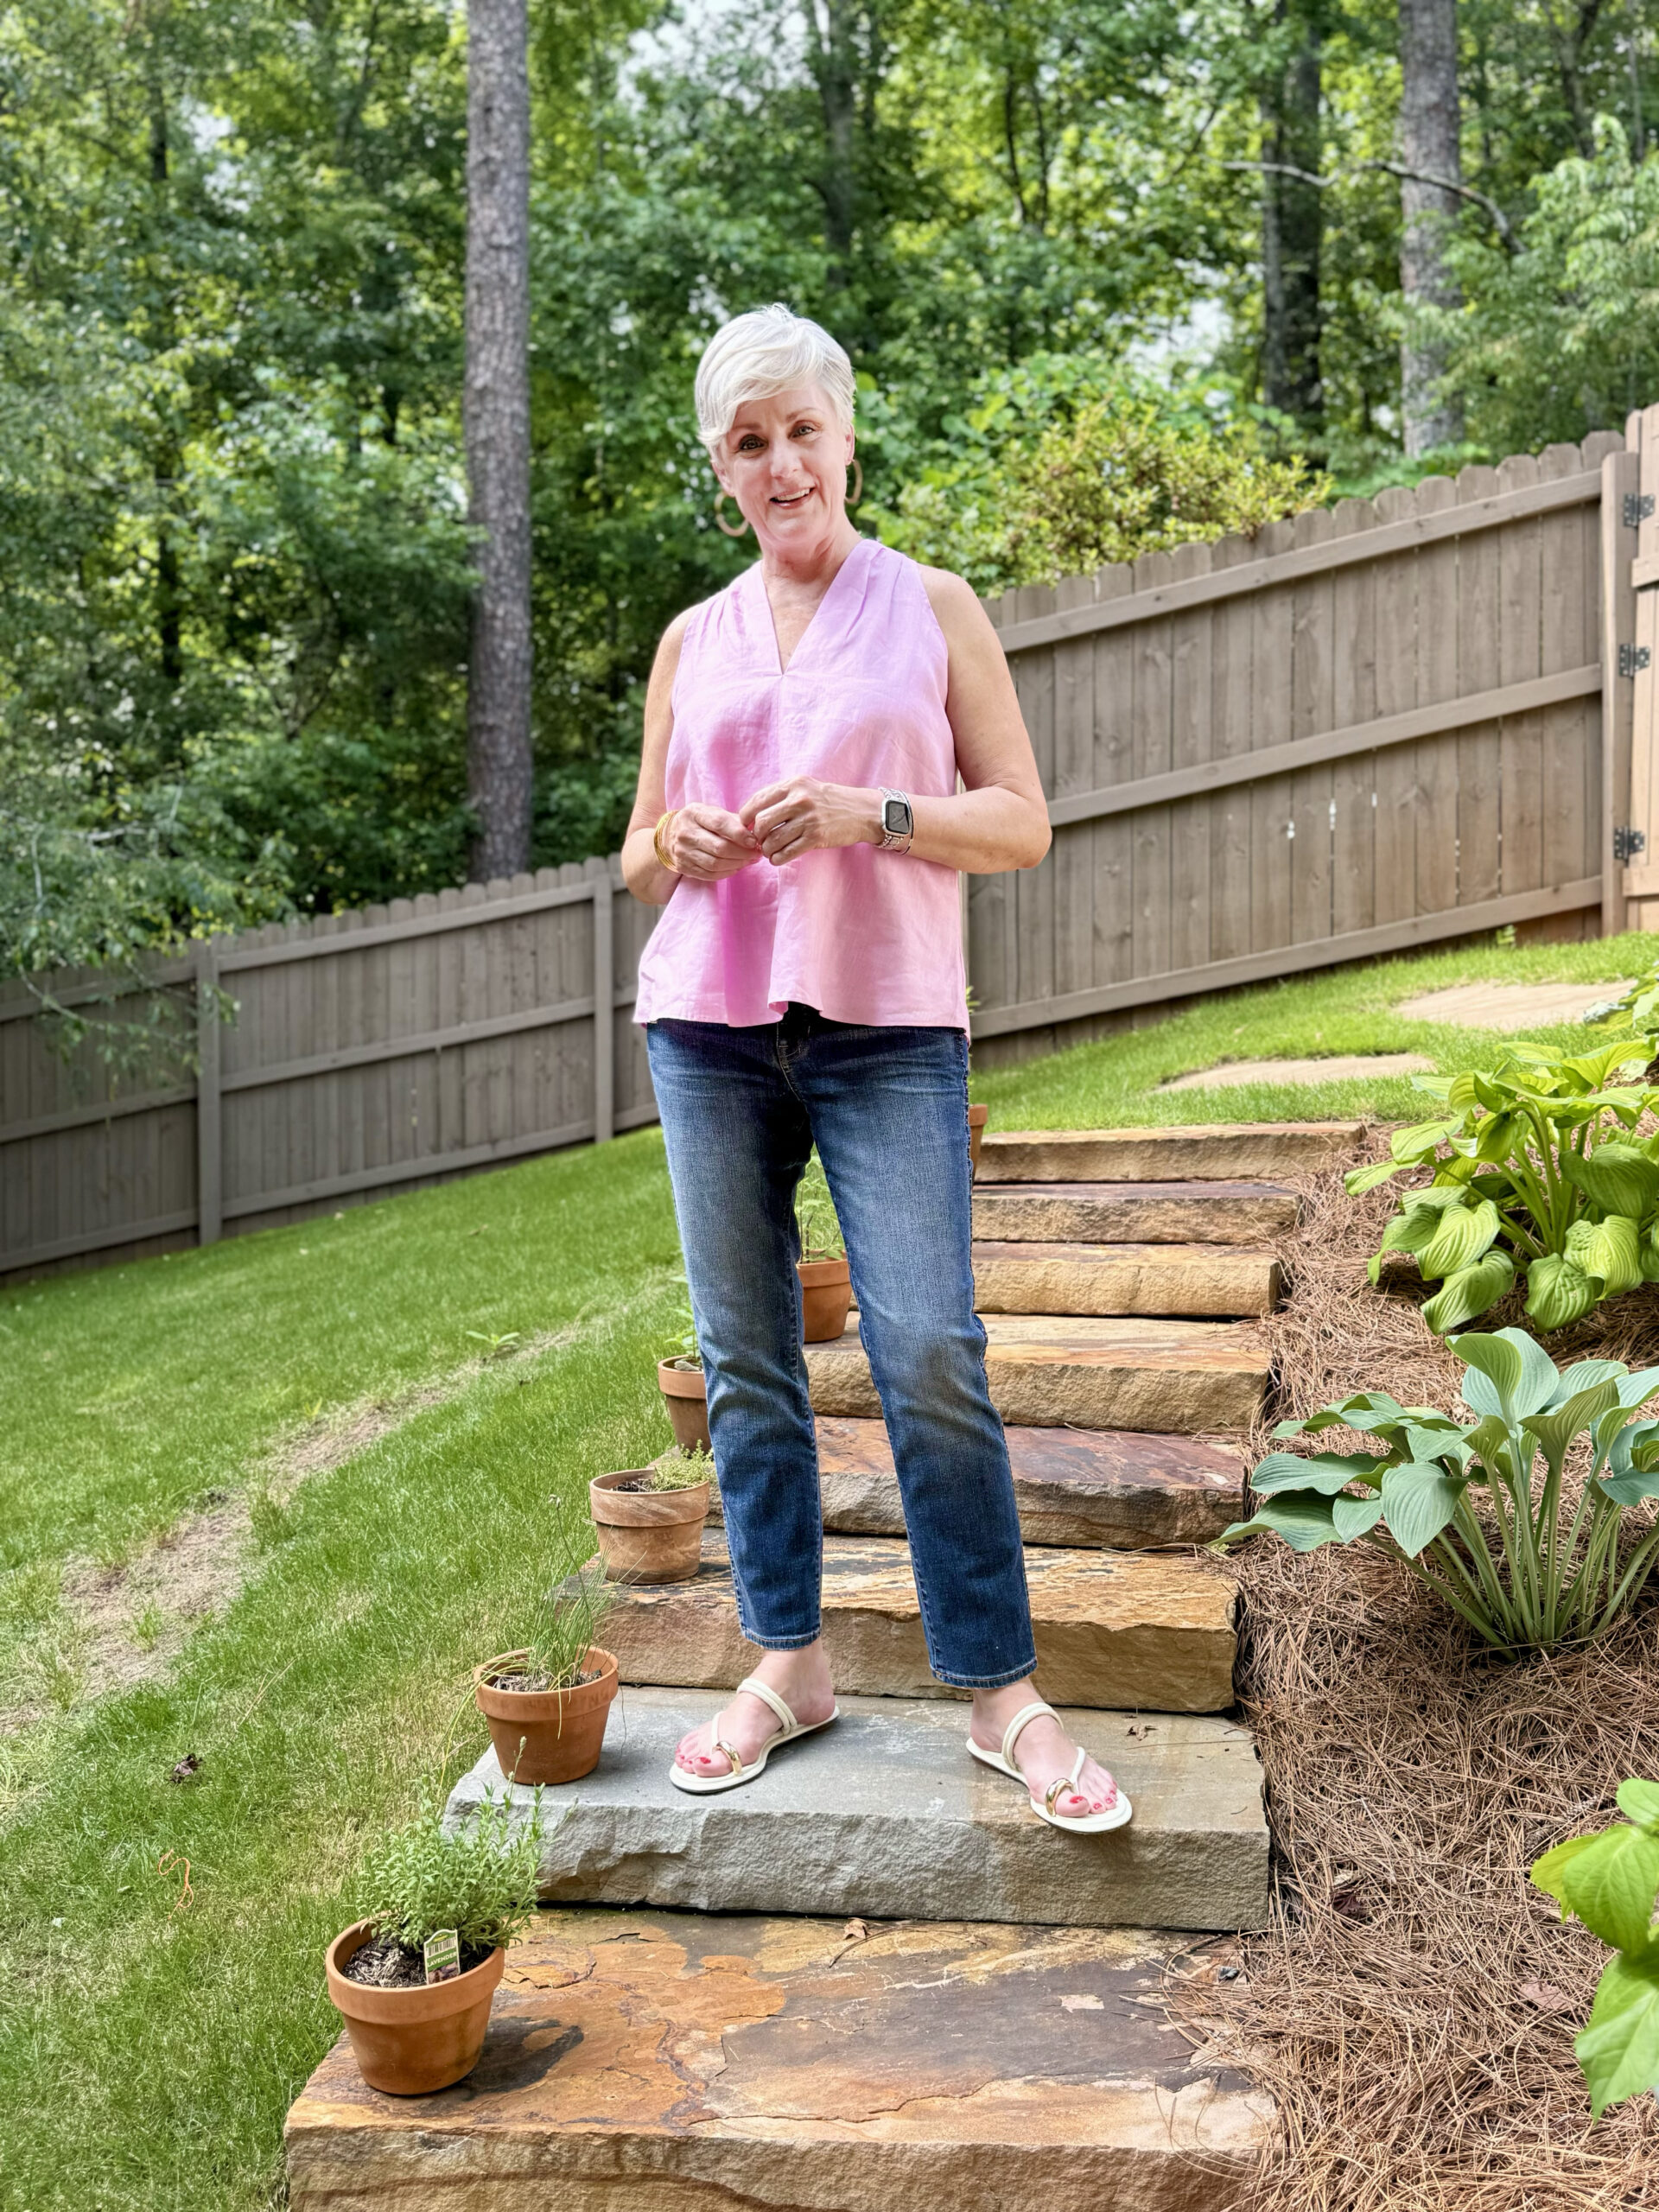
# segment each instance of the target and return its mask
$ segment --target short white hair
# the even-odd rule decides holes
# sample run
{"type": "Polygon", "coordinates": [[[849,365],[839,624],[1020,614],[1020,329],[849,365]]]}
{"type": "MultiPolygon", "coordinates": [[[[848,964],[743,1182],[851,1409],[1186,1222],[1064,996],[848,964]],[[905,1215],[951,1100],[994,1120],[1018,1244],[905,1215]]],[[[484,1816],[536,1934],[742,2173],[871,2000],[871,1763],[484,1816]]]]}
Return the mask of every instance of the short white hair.
{"type": "Polygon", "coordinates": [[[703,352],[696,376],[695,396],[700,436],[710,453],[730,429],[741,404],[807,385],[816,385],[825,392],[843,428],[851,429],[854,421],[855,385],[851,362],[842,346],[817,322],[796,314],[779,302],[735,316],[717,331],[703,352]]]}

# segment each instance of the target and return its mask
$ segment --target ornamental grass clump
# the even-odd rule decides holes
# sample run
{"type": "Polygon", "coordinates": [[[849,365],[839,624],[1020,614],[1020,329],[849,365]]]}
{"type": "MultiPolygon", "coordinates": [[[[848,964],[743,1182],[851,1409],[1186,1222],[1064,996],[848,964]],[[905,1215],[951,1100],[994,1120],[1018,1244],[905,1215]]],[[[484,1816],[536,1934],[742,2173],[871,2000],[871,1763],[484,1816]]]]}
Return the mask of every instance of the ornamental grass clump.
{"type": "Polygon", "coordinates": [[[1254,1469],[1249,1485],[1262,1501],[1254,1516],[1223,1533],[1223,1545],[1260,1533],[1275,1534],[1300,1553],[1332,1543],[1367,1542],[1399,1558],[1496,1651],[1549,1651],[1599,1637],[1635,1602],[1659,1554],[1659,1528],[1641,1526],[1633,1546],[1623,1544],[1626,1510],[1659,1496],[1659,1420],[1638,1420],[1641,1406],[1659,1389],[1659,1367],[1634,1372],[1615,1359],[1584,1359],[1562,1372],[1524,1332],[1509,1328],[1494,1335],[1465,1334],[1449,1341],[1465,1367],[1461,1395],[1478,1419],[1465,1425],[1427,1408],[1402,1406],[1384,1392],[1365,1392],[1274,1431],[1282,1438],[1343,1427],[1370,1436],[1378,1448],[1353,1453],[1274,1452],[1254,1469]],[[1567,1496],[1568,1454],[1582,1442],[1589,1463],[1575,1497],[1567,1496]]]}
{"type": "Polygon", "coordinates": [[[1528,1316],[1541,1332],[1557,1331],[1643,1281],[1659,1281],[1659,1137],[1636,1135],[1643,1116],[1659,1106],[1659,1091],[1641,1080],[1652,1050],[1649,1040],[1626,1037],[1589,1053],[1571,1055],[1522,1043],[1510,1044],[1494,1071],[1414,1078],[1415,1087],[1446,1102],[1446,1116],[1394,1132],[1389,1159],[1351,1171],[1344,1179],[1354,1196],[1410,1169],[1433,1164],[1432,1183],[1407,1191],[1370,1267],[1374,1284],[1389,1253],[1411,1254],[1424,1280],[1442,1284],[1423,1309],[1425,1321],[1442,1335],[1481,1315],[1522,1280],[1528,1316]]]}

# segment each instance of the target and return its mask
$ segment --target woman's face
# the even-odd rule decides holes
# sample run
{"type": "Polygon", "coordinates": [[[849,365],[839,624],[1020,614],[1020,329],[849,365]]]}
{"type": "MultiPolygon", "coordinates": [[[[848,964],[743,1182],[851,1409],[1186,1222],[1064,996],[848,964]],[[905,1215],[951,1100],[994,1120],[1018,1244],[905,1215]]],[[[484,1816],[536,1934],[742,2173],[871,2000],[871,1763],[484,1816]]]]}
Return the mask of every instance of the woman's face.
{"type": "Polygon", "coordinates": [[[741,404],[715,456],[716,474],[764,544],[798,548],[835,533],[845,519],[846,473],[854,451],[854,432],[841,426],[826,395],[816,386],[807,386],[741,404]]]}

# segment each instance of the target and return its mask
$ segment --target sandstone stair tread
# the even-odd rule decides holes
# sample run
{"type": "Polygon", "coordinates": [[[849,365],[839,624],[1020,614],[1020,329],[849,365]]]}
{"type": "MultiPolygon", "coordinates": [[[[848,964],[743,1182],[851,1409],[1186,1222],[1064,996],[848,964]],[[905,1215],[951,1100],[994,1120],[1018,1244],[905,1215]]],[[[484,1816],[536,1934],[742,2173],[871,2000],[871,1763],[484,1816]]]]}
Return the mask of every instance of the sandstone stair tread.
{"type": "MultiPolygon", "coordinates": [[[[1029,1543],[1133,1549],[1206,1542],[1247,1511],[1244,1454],[1234,1445],[1183,1435],[1012,1425],[1005,1429],[1022,1533],[1029,1543]]],[[[890,1442],[881,1421],[820,1414],[816,1421],[825,1529],[853,1535],[903,1535],[905,1524],[890,1442]]],[[[717,1485],[711,1502],[716,1517],[721,1509],[717,1485]]]]}
{"type": "Polygon", "coordinates": [[[957,2212],[979,2203],[1006,2212],[1207,2212],[1246,2183],[1268,2139],[1272,2111],[1262,2094],[1168,2031],[1158,1997],[1169,1976],[1213,1978],[1223,1960],[1167,1934],[905,1920],[850,1935],[843,1920],[601,1909],[565,1910],[532,1929],[511,1949],[480,2063],[464,2084],[431,2097],[390,2098],[365,2086],[343,2038],[323,2060],[289,2111],[285,2136],[292,2212],[435,2212],[447,2205],[559,2206],[562,2212],[654,2212],[683,2201],[713,2212],[753,2212],[761,2205],[826,2212],[957,2212]]]}
{"type": "Polygon", "coordinates": [[[1213,1124],[1085,1131],[987,1131],[983,1138],[977,1179],[981,1185],[1015,1180],[1147,1181],[1165,1177],[1183,1179],[1257,1178],[1332,1167],[1351,1158],[1366,1125],[1353,1122],[1284,1124],[1213,1124]]]}
{"type": "Polygon", "coordinates": [[[1119,1244],[1211,1244],[1260,1247],[1295,1227],[1300,1208],[1294,1192],[1271,1182],[1255,1180],[1140,1181],[1033,1179],[975,1185],[971,1221],[976,1241],[1119,1244]]]}
{"type": "MultiPolygon", "coordinates": [[[[1053,1703],[1179,1713],[1219,1712],[1232,1706],[1237,1591],[1230,1579],[1167,1554],[1038,1548],[1025,1555],[1040,1690],[1053,1703]]],[[[907,1545],[895,1538],[830,1535],[823,1548],[823,1631],[835,1681],[846,1692],[887,1697],[959,1698],[931,1675],[907,1545]]],[[[702,1571],[684,1583],[622,1589],[601,1634],[625,1683],[728,1688],[753,1669],[760,1654],[741,1635],[724,1534],[711,1526],[704,1530],[702,1571]]]]}
{"type": "Polygon", "coordinates": [[[1274,1253],[1236,1245],[984,1240],[975,1242],[972,1251],[976,1305],[980,1313],[1216,1318],[1261,1317],[1271,1312],[1278,1301],[1281,1270],[1274,1253]]]}
{"type": "MultiPolygon", "coordinates": [[[[717,1796],[687,1796],[668,1779],[676,1744],[727,1701],[723,1692],[627,1686],[620,1691],[597,1769],[576,1782],[541,1791],[543,1894],[548,1900],[760,1913],[801,1909],[874,1917],[974,1918],[1080,1927],[1142,1926],[1236,1930],[1266,1924],[1268,1848],[1261,1768],[1249,1730],[1221,1718],[1060,1708],[1069,1732],[1117,1777],[1136,1808],[1130,1825],[1103,1835],[1066,1838],[1033,1819],[1020,1789],[969,1758],[963,1708],[935,1700],[843,1697],[836,1724],[779,1752],[755,1782],[717,1796]]],[[[448,1810],[461,1821],[491,1792],[527,1821],[537,1793],[506,1784],[492,1751],[454,1789],[448,1810]]]]}

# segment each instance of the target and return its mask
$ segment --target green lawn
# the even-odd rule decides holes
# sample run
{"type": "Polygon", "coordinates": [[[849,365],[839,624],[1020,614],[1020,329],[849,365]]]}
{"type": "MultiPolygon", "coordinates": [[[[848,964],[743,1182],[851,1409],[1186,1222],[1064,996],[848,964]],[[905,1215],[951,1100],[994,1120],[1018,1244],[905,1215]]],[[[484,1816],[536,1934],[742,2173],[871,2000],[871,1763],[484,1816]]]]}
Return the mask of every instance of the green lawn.
{"type": "MultiPolygon", "coordinates": [[[[472,1664],[515,1641],[537,1595],[588,1547],[583,1487],[591,1473],[639,1463],[667,1442],[652,1360],[675,1327],[677,1246],[658,1135],[651,1132],[217,1248],[0,1293],[0,1707],[56,1692],[43,1716],[0,1745],[0,2207],[26,2212],[257,2212],[279,2184],[282,2114],[336,2026],[321,1989],[321,1948],[352,1913],[351,1873],[365,1831],[436,1792],[485,1742],[467,1693],[472,1664]],[[59,1573],[71,1553],[117,1560],[217,1494],[257,1488],[273,1447],[374,1400],[416,1407],[375,1444],[308,1481],[246,1554],[242,1592],[148,1684],[90,1700],[82,1694],[59,1573]],[[181,1787],[168,1777],[187,1751],[201,1758],[199,1778],[181,1787]],[[497,1359],[470,1332],[523,1341],[497,1359]]],[[[998,1128],[1418,1111],[1406,1086],[1147,1096],[1162,1076],[1229,1057],[1421,1048],[1445,1067],[1490,1057],[1498,1039],[1399,1022],[1389,1001],[1446,981],[1616,976],[1649,949],[1646,943],[1449,955],[1247,993],[1105,1044],[975,1078],[998,1128]]]]}

